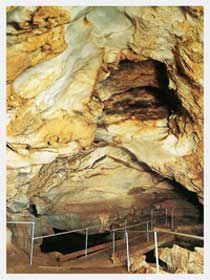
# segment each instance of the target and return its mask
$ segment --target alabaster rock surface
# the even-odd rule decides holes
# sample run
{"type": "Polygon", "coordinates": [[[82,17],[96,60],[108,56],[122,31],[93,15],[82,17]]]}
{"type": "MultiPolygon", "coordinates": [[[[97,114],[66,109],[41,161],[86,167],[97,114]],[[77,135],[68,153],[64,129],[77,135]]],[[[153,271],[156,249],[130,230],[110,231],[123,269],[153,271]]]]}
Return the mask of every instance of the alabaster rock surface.
{"type": "Polygon", "coordinates": [[[15,219],[35,219],[46,233],[53,227],[65,229],[78,227],[90,223],[108,226],[112,219],[124,218],[132,213],[133,209],[150,207],[152,203],[160,203],[157,193],[170,193],[171,197],[176,197],[176,188],[184,188],[196,194],[201,202],[203,197],[203,7],[197,7],[49,7],[20,7],[10,6],[7,13],[7,110],[8,114],[7,135],[7,161],[8,187],[7,194],[8,217],[15,219]],[[172,182],[178,183],[175,188],[172,182]]]}

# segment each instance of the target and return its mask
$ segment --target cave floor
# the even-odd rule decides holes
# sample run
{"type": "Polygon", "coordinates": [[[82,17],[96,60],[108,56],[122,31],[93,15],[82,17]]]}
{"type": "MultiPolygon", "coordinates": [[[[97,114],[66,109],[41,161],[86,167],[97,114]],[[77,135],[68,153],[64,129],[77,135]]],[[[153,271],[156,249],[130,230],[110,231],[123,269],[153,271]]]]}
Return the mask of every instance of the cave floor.
{"type": "MultiPolygon", "coordinates": [[[[112,254],[112,246],[102,251],[98,251],[90,254],[87,257],[83,256],[79,258],[62,262],[59,262],[58,259],[61,254],[57,252],[45,253],[41,252],[40,248],[37,243],[34,249],[33,266],[29,265],[29,260],[27,255],[22,251],[18,249],[8,251],[7,256],[7,273],[28,273],[32,274],[37,273],[61,273],[77,274],[81,273],[106,274],[124,274],[128,273],[125,259],[120,262],[115,259],[114,263],[110,258],[112,254]]],[[[136,244],[139,252],[141,251],[142,255],[154,249],[154,241],[150,233],[150,242],[146,242],[145,237],[146,239],[145,233],[130,233],[129,244],[130,255],[134,254],[133,247],[136,251],[136,244]]],[[[177,228],[176,231],[199,235],[202,236],[202,225],[189,225],[177,228]]],[[[158,233],[158,243],[160,247],[167,244],[176,243],[174,237],[165,233],[158,233]]],[[[116,246],[116,257],[120,251],[124,253],[125,248],[124,244],[116,246]]],[[[162,226],[161,229],[167,229],[167,227],[162,226]]]]}
{"type": "Polygon", "coordinates": [[[18,255],[14,256],[8,256],[7,273],[62,273],[98,273],[102,274],[111,273],[128,273],[126,267],[122,266],[117,266],[106,256],[110,253],[110,249],[99,254],[93,254],[85,258],[81,258],[80,261],[76,260],[67,262],[60,264],[62,263],[55,262],[55,256],[48,254],[38,253],[40,254],[33,259],[34,263],[32,266],[26,263],[24,258],[24,264],[20,262],[20,258],[18,255]],[[43,263],[43,258],[45,259],[43,263]]]}
{"type": "MultiPolygon", "coordinates": [[[[33,261],[33,265],[32,266],[28,264],[28,259],[25,254],[21,252],[14,254],[14,252],[8,252],[7,259],[7,272],[10,273],[98,273],[102,274],[117,273],[128,273],[127,269],[126,264],[123,265],[119,262],[115,262],[113,263],[110,257],[112,254],[112,248],[108,248],[103,251],[99,251],[91,254],[86,257],[84,256],[77,259],[67,261],[63,262],[58,262],[56,259],[56,252],[45,254],[41,252],[38,246],[35,246],[35,249],[33,261]]],[[[140,243],[142,248],[146,252],[149,247],[154,246],[154,241],[151,239],[149,243],[145,242],[145,233],[144,235],[144,241],[140,243]]],[[[159,242],[165,241],[164,242],[168,241],[168,236],[162,233],[159,237],[159,242]]],[[[130,250],[132,247],[132,245],[139,245],[139,239],[130,239],[130,250]]],[[[126,246],[122,245],[116,248],[116,252],[119,252],[119,250],[124,251],[125,247],[126,246]]],[[[142,239],[142,235],[138,236],[142,239]]]]}

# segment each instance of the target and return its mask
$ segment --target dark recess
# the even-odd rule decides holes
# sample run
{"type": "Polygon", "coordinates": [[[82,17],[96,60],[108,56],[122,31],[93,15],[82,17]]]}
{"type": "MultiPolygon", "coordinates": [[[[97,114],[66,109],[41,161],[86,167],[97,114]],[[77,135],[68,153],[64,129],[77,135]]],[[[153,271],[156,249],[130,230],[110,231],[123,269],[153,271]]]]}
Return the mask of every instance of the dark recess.
{"type": "MultiPolygon", "coordinates": [[[[85,236],[84,234],[76,233],[71,233],[69,234],[68,234],[46,238],[44,238],[42,243],[40,246],[42,252],[47,253],[55,251],[59,252],[65,255],[70,253],[84,249],[85,249],[85,236]]],[[[100,244],[107,242],[110,242],[110,237],[109,239],[110,234],[109,232],[105,232],[103,233],[97,234],[93,234],[88,236],[88,247],[94,246],[100,244]]],[[[65,232],[65,231],[54,228],[54,232],[56,233],[65,232]]]]}
{"type": "Polygon", "coordinates": [[[169,80],[167,71],[166,64],[156,61],[156,66],[158,79],[160,86],[159,92],[160,91],[159,97],[161,102],[166,105],[173,111],[175,112],[179,111],[183,111],[184,109],[182,106],[181,100],[179,98],[175,91],[169,89],[169,80]]]}
{"type": "Polygon", "coordinates": [[[187,189],[181,184],[175,181],[176,180],[171,180],[171,181],[175,187],[177,192],[181,195],[188,201],[190,202],[198,208],[200,212],[201,216],[203,216],[203,206],[200,202],[198,198],[196,193],[194,192],[192,192],[187,189]]]}
{"type": "Polygon", "coordinates": [[[35,216],[36,217],[40,217],[40,216],[37,211],[36,206],[35,204],[30,204],[29,211],[29,212],[35,216]]]}

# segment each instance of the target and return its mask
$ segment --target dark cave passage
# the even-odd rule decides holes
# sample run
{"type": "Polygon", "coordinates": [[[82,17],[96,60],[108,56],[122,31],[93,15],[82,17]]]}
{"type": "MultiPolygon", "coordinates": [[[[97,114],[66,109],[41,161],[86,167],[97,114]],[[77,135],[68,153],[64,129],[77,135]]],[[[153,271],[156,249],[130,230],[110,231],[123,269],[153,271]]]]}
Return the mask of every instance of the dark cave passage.
{"type": "MultiPolygon", "coordinates": [[[[185,210],[182,208],[177,208],[174,221],[175,226],[180,226],[187,225],[185,226],[203,225],[203,205],[199,201],[197,197],[196,193],[190,191],[180,184],[174,181],[168,180],[173,183],[177,194],[177,199],[181,198],[187,202],[190,202],[191,208],[185,210]]],[[[45,238],[40,246],[42,252],[47,253],[56,251],[61,253],[65,255],[73,252],[85,249],[85,234],[79,233],[71,233],[63,235],[45,238]]],[[[111,232],[107,231],[102,233],[92,234],[88,236],[88,247],[95,246],[104,243],[112,241],[112,237],[111,232]]],[[[203,241],[192,240],[176,237],[176,243],[183,247],[188,249],[193,250],[195,246],[203,246],[203,241]]],[[[153,215],[154,220],[159,224],[165,225],[165,216],[160,216],[154,212],[153,215]]],[[[203,230],[201,226],[197,228],[191,229],[192,233],[188,232],[189,234],[193,234],[203,236],[203,230]]],[[[152,251],[146,254],[148,262],[154,262],[155,258],[154,255],[154,251],[152,251]]],[[[150,210],[147,214],[147,213],[140,218],[146,220],[146,219],[150,220],[150,210]]],[[[171,224],[171,209],[168,209],[168,223],[171,224]]],[[[53,228],[54,232],[57,233],[66,232],[63,230],[53,228]]],[[[123,238],[123,235],[119,233],[120,234],[116,234],[116,240],[123,238]]],[[[150,169],[146,164],[145,167],[149,172],[155,172],[150,169]]],[[[160,213],[164,214],[164,209],[160,209],[160,213]]],[[[149,209],[143,209],[148,211],[149,209]]],[[[159,174],[156,175],[161,177],[159,174]]],[[[34,205],[33,209],[36,207],[34,205]]]]}
{"type": "MultiPolygon", "coordinates": [[[[42,243],[40,246],[42,252],[47,253],[55,251],[59,252],[65,255],[73,252],[85,249],[85,234],[77,233],[68,233],[70,234],[66,234],[59,236],[55,236],[47,238],[44,238],[42,243]]],[[[99,244],[109,242],[110,240],[110,233],[108,232],[102,232],[104,233],[100,233],[89,235],[88,238],[88,247],[99,245],[99,244]]],[[[65,232],[65,231],[53,228],[55,233],[65,232]]]]}

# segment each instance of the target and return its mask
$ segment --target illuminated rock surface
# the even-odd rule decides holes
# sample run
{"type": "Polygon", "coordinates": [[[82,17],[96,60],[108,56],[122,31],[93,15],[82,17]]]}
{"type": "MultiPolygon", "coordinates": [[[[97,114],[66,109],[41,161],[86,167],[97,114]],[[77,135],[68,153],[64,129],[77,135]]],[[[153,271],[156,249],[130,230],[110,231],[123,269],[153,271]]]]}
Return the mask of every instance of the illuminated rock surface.
{"type": "Polygon", "coordinates": [[[202,274],[203,272],[203,258],[204,254],[203,252],[203,248],[195,248],[195,251],[190,251],[177,245],[174,245],[173,248],[161,248],[160,250],[160,254],[159,256],[162,261],[167,264],[167,268],[172,272],[178,274],[184,274],[188,273],[195,274],[202,274]]]}
{"type": "Polygon", "coordinates": [[[51,232],[52,227],[68,229],[94,224],[106,229],[113,222],[134,215],[139,210],[162,202],[167,199],[182,201],[176,191],[179,185],[196,194],[201,202],[203,197],[203,30],[203,10],[197,7],[54,7],[9,7],[7,18],[7,90],[8,124],[7,131],[8,185],[7,196],[8,216],[13,219],[24,219],[36,220],[38,224],[37,233],[51,232]],[[175,187],[173,182],[180,183],[175,187]]]}

